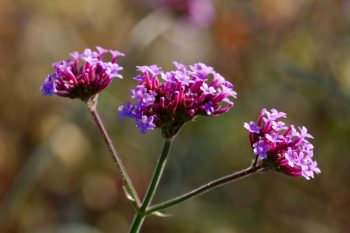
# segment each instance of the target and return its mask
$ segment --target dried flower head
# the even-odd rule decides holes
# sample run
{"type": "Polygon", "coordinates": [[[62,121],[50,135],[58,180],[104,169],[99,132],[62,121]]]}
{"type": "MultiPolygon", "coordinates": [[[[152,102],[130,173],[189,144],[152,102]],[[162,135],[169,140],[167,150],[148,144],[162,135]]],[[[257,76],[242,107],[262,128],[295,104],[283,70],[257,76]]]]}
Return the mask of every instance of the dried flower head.
{"type": "Polygon", "coordinates": [[[75,98],[79,98],[84,101],[86,101],[91,97],[95,95],[108,86],[111,82],[113,78],[122,78],[119,72],[123,68],[116,63],[118,56],[124,56],[124,54],[117,51],[104,49],[96,46],[97,52],[90,49],[85,49],[83,53],[74,52],[70,54],[73,59],[69,59],[57,62],[52,65],[56,71],[52,74],[48,75],[44,80],[44,82],[41,88],[43,95],[53,95],[53,94],[64,97],[75,98]],[[106,62],[102,60],[103,56],[107,53],[111,53],[111,61],[106,62]]]}
{"type": "Polygon", "coordinates": [[[137,127],[141,128],[141,133],[145,133],[149,130],[156,128],[161,128],[164,137],[171,138],[176,134],[183,124],[199,115],[208,116],[217,116],[228,111],[234,104],[231,99],[236,97],[236,93],[233,89],[233,84],[227,81],[211,67],[201,63],[194,64],[193,66],[188,67],[180,63],[174,62],[176,70],[168,72],[163,72],[161,68],[155,65],[149,66],[139,66],[137,70],[142,73],[133,78],[139,82],[135,89],[130,90],[131,96],[135,103],[127,102],[125,106],[119,106],[120,118],[130,117],[135,119],[137,127]]]}
{"type": "Polygon", "coordinates": [[[284,173],[290,176],[302,176],[307,179],[314,178],[314,173],[319,173],[321,172],[317,165],[317,162],[312,160],[313,154],[313,146],[308,139],[313,139],[313,136],[308,133],[306,127],[299,127],[297,131],[294,125],[287,126],[284,122],[279,119],[286,118],[286,114],[273,109],[269,111],[263,108],[257,122],[244,123],[244,127],[249,131],[249,138],[255,155],[259,156],[263,166],[271,168],[284,173]]]}

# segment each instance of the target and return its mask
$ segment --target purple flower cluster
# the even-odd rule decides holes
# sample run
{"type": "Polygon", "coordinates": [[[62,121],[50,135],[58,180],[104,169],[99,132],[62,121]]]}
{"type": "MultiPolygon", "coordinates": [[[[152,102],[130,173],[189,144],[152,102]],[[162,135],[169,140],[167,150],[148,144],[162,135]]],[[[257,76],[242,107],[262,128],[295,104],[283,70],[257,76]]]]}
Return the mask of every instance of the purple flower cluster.
{"type": "Polygon", "coordinates": [[[273,109],[269,111],[263,108],[257,122],[244,123],[244,127],[249,131],[249,137],[253,150],[254,154],[261,158],[263,166],[271,167],[276,170],[284,173],[290,176],[302,176],[307,179],[314,178],[314,173],[319,173],[321,172],[317,165],[317,162],[312,160],[313,154],[313,145],[307,140],[313,138],[304,126],[297,129],[292,125],[288,126],[279,119],[286,118],[286,114],[273,109]]]}
{"type": "Polygon", "coordinates": [[[186,20],[195,24],[199,26],[207,26],[213,22],[215,15],[215,10],[213,5],[210,0],[147,0],[155,8],[164,8],[171,11],[175,13],[186,20]]]}
{"type": "Polygon", "coordinates": [[[56,71],[45,78],[42,86],[41,87],[41,92],[45,95],[51,95],[55,94],[59,96],[73,98],[79,98],[84,101],[86,101],[91,97],[95,95],[108,86],[111,82],[113,78],[122,78],[119,72],[123,68],[116,63],[118,56],[124,56],[124,54],[114,50],[107,50],[100,47],[96,47],[97,51],[93,51],[90,49],[85,49],[83,53],[74,52],[70,54],[73,58],[57,62],[52,65],[56,71]],[[103,56],[107,53],[111,53],[111,61],[106,62],[102,60],[103,56]]]}
{"type": "Polygon", "coordinates": [[[226,112],[234,105],[231,98],[236,98],[236,93],[233,89],[233,84],[227,81],[211,67],[201,63],[195,64],[189,67],[174,61],[175,71],[163,72],[161,68],[155,65],[147,66],[139,66],[137,71],[142,72],[134,78],[140,84],[130,91],[132,99],[137,103],[127,102],[125,106],[119,106],[120,118],[130,117],[135,119],[137,127],[141,128],[141,133],[145,133],[149,130],[156,128],[162,128],[163,136],[170,138],[175,135],[185,122],[189,121],[198,115],[211,116],[216,116],[226,112]]]}

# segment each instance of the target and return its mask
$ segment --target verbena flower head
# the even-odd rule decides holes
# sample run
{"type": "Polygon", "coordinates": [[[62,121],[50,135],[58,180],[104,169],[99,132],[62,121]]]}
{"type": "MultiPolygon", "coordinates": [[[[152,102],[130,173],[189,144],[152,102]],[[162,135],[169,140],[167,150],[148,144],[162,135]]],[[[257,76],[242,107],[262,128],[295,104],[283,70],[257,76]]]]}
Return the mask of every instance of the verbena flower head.
{"type": "Polygon", "coordinates": [[[199,26],[207,26],[213,22],[215,15],[215,10],[213,5],[210,0],[147,0],[153,8],[164,8],[176,14],[182,18],[199,26]]]}
{"type": "Polygon", "coordinates": [[[309,134],[304,126],[297,129],[294,125],[287,126],[284,122],[279,119],[286,118],[286,114],[273,109],[269,111],[263,108],[257,122],[244,123],[244,127],[249,131],[249,138],[255,155],[259,156],[264,167],[268,167],[284,173],[290,176],[302,176],[307,179],[314,178],[314,173],[319,173],[321,172],[317,165],[317,162],[312,160],[313,154],[313,146],[309,141],[309,139],[313,139],[313,136],[309,134]]]}
{"type": "Polygon", "coordinates": [[[122,78],[119,72],[123,68],[116,63],[118,56],[124,56],[124,54],[114,50],[107,50],[100,47],[96,47],[97,51],[93,51],[90,49],[85,49],[83,53],[74,52],[70,54],[72,58],[54,63],[52,65],[55,70],[55,73],[49,75],[45,78],[41,87],[41,92],[45,95],[53,95],[53,94],[64,97],[75,98],[79,98],[84,101],[86,101],[91,97],[95,95],[108,86],[111,82],[113,78],[122,78]],[[108,53],[111,53],[111,60],[106,62],[102,60],[104,55],[108,53]]]}
{"type": "Polygon", "coordinates": [[[121,118],[130,117],[135,119],[137,127],[141,128],[141,133],[145,133],[156,128],[161,128],[164,137],[171,138],[176,134],[183,124],[199,115],[208,116],[217,116],[228,111],[234,104],[231,99],[236,97],[236,93],[233,89],[233,84],[227,81],[211,67],[199,62],[189,67],[174,61],[175,70],[167,72],[163,72],[161,68],[155,65],[147,66],[140,66],[136,69],[141,73],[134,78],[140,84],[130,91],[134,103],[129,102],[119,108],[121,118]]]}

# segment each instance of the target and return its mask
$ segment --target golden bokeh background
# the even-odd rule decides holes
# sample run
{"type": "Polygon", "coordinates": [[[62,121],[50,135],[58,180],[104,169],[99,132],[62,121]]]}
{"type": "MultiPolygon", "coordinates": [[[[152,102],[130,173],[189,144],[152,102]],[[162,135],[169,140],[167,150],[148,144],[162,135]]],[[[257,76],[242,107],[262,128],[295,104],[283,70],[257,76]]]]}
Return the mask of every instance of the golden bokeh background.
{"type": "Polygon", "coordinates": [[[0,0],[0,233],[126,233],[133,216],[132,207],[123,194],[120,178],[100,135],[84,104],[78,100],[42,96],[39,88],[44,77],[53,71],[50,63],[68,58],[68,53],[98,46],[120,50],[127,56],[118,60],[124,68],[122,80],[116,80],[100,95],[98,109],[139,192],[144,193],[160,149],[162,141],[159,129],[141,136],[132,119],[119,120],[117,107],[129,99],[129,90],[136,84],[132,78],[136,73],[135,66],[157,64],[169,70],[173,60],[188,64],[203,62],[213,67],[235,85],[238,97],[232,110],[218,118],[202,117],[187,125],[177,137],[169,158],[168,164],[155,201],[161,201],[190,190],[210,180],[248,166],[252,157],[248,137],[242,122],[255,120],[263,107],[276,108],[288,114],[288,122],[297,125],[305,125],[314,136],[315,157],[323,173],[310,181],[273,172],[254,176],[218,189],[164,211],[172,217],[163,218],[151,217],[146,220],[141,232],[198,233],[295,233],[346,233],[350,228],[350,50],[350,0],[242,0],[214,1],[216,16],[212,24],[205,27],[199,27],[168,11],[155,10],[136,0],[69,0],[0,0]]]}

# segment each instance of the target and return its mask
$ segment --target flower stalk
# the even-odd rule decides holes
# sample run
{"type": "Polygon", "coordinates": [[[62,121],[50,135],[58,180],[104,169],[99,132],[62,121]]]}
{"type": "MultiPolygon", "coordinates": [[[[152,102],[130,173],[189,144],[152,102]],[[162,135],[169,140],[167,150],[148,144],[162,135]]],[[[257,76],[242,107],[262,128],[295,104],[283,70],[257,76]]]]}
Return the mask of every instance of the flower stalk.
{"type": "Polygon", "coordinates": [[[167,159],[171,146],[173,138],[165,138],[165,139],[161,153],[158,161],[152,178],[147,190],[143,201],[141,207],[135,215],[133,222],[130,229],[129,233],[138,233],[142,225],[146,215],[146,210],[151,202],[153,198],[160,180],[162,176],[166,163],[167,159]]]}
{"type": "Polygon", "coordinates": [[[217,179],[199,187],[187,193],[164,202],[153,206],[147,209],[146,214],[147,215],[149,215],[157,211],[159,211],[178,204],[187,200],[205,193],[221,186],[228,183],[239,180],[240,179],[245,178],[253,174],[266,170],[260,165],[255,165],[234,173],[228,175],[217,179]]]}
{"type": "Polygon", "coordinates": [[[123,164],[121,159],[118,154],[110,137],[104,125],[102,120],[99,115],[96,108],[97,102],[97,95],[93,96],[95,97],[90,98],[87,102],[88,107],[93,118],[96,123],[105,142],[114,160],[120,174],[122,178],[127,194],[128,199],[130,199],[133,203],[134,206],[137,211],[140,205],[140,201],[136,191],[123,164]]]}

